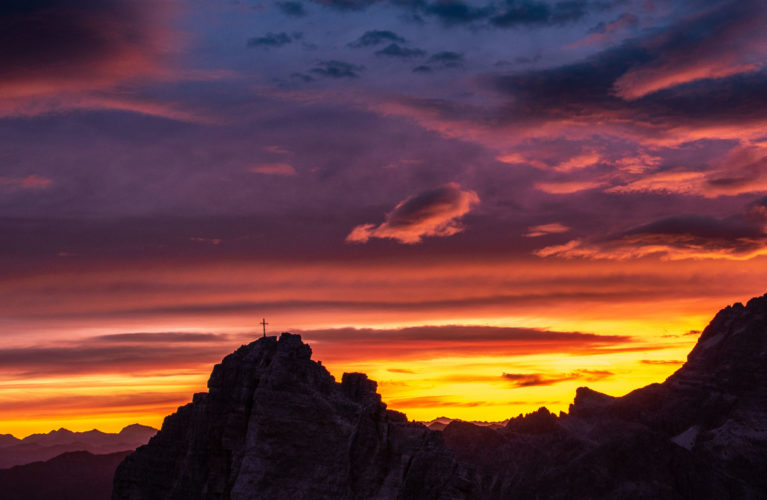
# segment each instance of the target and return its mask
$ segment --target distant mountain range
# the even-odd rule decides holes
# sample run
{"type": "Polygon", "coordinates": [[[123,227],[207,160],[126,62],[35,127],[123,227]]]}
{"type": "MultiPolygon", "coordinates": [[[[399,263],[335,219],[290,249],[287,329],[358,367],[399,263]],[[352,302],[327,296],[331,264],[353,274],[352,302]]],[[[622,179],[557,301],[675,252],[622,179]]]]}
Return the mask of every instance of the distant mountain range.
{"type": "Polygon", "coordinates": [[[157,429],[137,424],[124,427],[119,433],[106,433],[96,430],[81,432],[73,432],[63,428],[44,434],[33,434],[22,439],[6,434],[0,435],[0,469],[8,468],[13,466],[48,460],[63,453],[77,451],[85,451],[95,454],[106,454],[136,449],[137,447],[147,443],[152,436],[156,434],[157,429]]]}
{"type": "Polygon", "coordinates": [[[661,384],[654,384],[617,398],[580,387],[568,412],[556,416],[544,408],[509,420],[505,425],[480,425],[441,418],[427,426],[409,421],[403,413],[387,410],[376,390],[376,383],[360,373],[346,373],[338,384],[322,365],[311,360],[311,349],[294,334],[263,338],[235,351],[214,368],[208,383],[209,393],[194,394],[193,401],[166,418],[159,433],[120,464],[115,475],[113,500],[194,499],[628,499],[766,499],[767,495],[767,302],[766,296],[722,309],[703,332],[683,367],[661,384]]]}

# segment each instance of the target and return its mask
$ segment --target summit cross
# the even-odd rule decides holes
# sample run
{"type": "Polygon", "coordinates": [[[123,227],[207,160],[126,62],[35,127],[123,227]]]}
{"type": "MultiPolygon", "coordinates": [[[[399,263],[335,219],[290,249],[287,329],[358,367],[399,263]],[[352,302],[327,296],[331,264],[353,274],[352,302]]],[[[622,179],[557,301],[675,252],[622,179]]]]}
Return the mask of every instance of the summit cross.
{"type": "Polygon", "coordinates": [[[266,322],[265,318],[262,318],[262,322],[258,323],[262,325],[263,329],[263,337],[266,337],[266,327],[269,323],[266,322]]]}

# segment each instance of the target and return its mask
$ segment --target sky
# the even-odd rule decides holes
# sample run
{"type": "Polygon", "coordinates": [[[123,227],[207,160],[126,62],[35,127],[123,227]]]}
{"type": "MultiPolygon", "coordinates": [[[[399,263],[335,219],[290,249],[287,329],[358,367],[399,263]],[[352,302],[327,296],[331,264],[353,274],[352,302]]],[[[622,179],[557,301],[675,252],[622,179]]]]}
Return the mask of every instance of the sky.
{"type": "Polygon", "coordinates": [[[473,420],[501,420],[542,407],[566,411],[579,385],[618,396],[674,373],[716,310],[767,292],[767,4],[760,0],[241,0],[8,0],[0,8],[0,432],[23,436],[56,428],[117,430],[134,422],[159,427],[164,417],[205,389],[210,370],[224,355],[262,335],[259,320],[267,318],[269,334],[300,333],[337,380],[345,370],[369,373],[389,406],[421,421],[443,416],[473,420]]]}

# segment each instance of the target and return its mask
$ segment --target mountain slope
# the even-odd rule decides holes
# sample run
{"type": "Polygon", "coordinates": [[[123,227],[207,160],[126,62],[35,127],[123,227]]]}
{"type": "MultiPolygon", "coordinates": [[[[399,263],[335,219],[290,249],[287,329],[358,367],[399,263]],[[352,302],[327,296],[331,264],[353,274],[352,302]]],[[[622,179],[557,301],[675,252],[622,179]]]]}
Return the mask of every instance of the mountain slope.
{"type": "Polygon", "coordinates": [[[440,432],[407,421],[402,414],[386,410],[371,381],[363,374],[345,374],[339,385],[320,364],[310,360],[311,349],[293,335],[261,339],[236,351],[213,369],[207,394],[196,394],[193,401],[167,418],[160,433],[121,463],[115,476],[114,499],[248,499],[291,498],[302,499],[433,498],[437,499],[568,498],[764,498],[767,480],[767,296],[721,310],[702,334],[684,366],[662,384],[653,384],[618,399],[580,387],[568,413],[555,416],[545,409],[509,420],[502,429],[452,420],[440,432]]]}

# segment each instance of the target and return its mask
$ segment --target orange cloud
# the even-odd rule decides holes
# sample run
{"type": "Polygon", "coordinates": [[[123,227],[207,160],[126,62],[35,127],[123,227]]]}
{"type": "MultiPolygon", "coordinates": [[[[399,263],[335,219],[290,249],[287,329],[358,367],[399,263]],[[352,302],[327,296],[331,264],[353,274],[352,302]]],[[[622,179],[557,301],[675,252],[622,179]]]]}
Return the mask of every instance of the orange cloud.
{"type": "Polygon", "coordinates": [[[372,238],[392,239],[407,244],[419,243],[424,237],[446,237],[462,232],[464,228],[459,219],[470,211],[480,201],[476,192],[469,190],[462,190],[458,183],[450,183],[441,187],[415,195],[397,204],[393,210],[386,215],[386,220],[379,225],[367,224],[356,226],[346,238],[347,243],[365,243],[372,238]]]}
{"type": "Polygon", "coordinates": [[[549,223],[551,224],[546,224],[534,226],[528,228],[528,233],[525,234],[526,237],[537,237],[552,234],[557,234],[566,232],[570,231],[571,228],[567,226],[560,223],[549,223]]]}
{"type": "Polygon", "coordinates": [[[601,158],[599,154],[591,152],[569,158],[568,160],[559,164],[552,169],[559,172],[570,172],[587,168],[600,162],[601,158]]]}
{"type": "Polygon", "coordinates": [[[761,66],[754,64],[740,64],[728,61],[718,61],[703,65],[691,57],[688,63],[676,61],[667,65],[649,68],[640,68],[628,71],[615,82],[614,90],[617,95],[627,100],[635,100],[657,91],[702,79],[718,79],[741,73],[759,70],[761,66]]]}
{"type": "Polygon", "coordinates": [[[605,183],[598,181],[552,181],[550,182],[540,182],[535,184],[535,188],[544,192],[552,194],[570,194],[597,188],[603,186],[605,183]]]}
{"type": "Polygon", "coordinates": [[[647,193],[651,192],[669,194],[693,194],[698,195],[706,193],[705,186],[706,175],[702,172],[688,171],[666,171],[647,175],[625,184],[614,186],[605,190],[605,192],[622,194],[635,192],[638,193],[647,193]]]}

